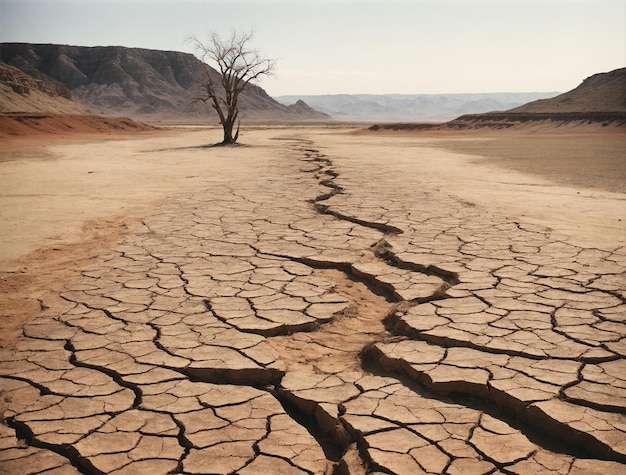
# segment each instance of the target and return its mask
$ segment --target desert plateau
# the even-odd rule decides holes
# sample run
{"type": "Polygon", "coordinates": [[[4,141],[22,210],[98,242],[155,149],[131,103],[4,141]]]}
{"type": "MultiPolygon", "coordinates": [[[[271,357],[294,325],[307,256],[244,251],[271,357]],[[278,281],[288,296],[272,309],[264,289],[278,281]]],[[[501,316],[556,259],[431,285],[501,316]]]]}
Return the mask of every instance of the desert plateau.
{"type": "Polygon", "coordinates": [[[209,107],[189,108],[189,96],[205,74],[216,83],[221,77],[192,54],[134,48],[0,43],[0,474],[76,475],[309,474],[338,475],[389,474],[622,475],[626,465],[626,68],[595,74],[571,91],[503,111],[469,113],[443,123],[346,123],[319,112],[302,100],[285,106],[252,84],[241,97],[242,116],[232,143],[209,107]]]}

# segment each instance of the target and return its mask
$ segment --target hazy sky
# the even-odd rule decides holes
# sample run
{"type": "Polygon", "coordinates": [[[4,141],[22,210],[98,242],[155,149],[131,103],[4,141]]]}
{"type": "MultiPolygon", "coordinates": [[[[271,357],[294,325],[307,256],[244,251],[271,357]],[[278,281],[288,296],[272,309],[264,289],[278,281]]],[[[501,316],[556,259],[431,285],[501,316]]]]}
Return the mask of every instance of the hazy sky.
{"type": "Polygon", "coordinates": [[[234,29],[255,31],[254,45],[268,57],[278,59],[277,78],[266,79],[260,84],[271,95],[341,93],[428,93],[566,91],[576,86],[587,76],[626,66],[626,0],[169,0],[0,0],[0,42],[56,43],[87,46],[112,45],[193,52],[185,39],[191,35],[205,36],[211,29],[226,35],[234,29]]]}

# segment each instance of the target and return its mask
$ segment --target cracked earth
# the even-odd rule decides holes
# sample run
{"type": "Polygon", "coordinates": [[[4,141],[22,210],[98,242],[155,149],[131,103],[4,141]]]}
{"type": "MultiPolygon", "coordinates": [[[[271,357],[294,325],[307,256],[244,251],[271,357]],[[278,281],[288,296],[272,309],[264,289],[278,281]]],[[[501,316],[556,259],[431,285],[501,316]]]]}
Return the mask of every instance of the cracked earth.
{"type": "Polygon", "coordinates": [[[401,179],[403,172],[359,167],[311,137],[277,134],[274,146],[281,148],[270,173],[221,180],[202,190],[168,200],[148,214],[106,253],[66,282],[60,292],[43,300],[14,346],[3,350],[0,374],[2,421],[0,428],[0,473],[91,474],[333,474],[395,473],[400,474],[622,474],[626,463],[626,247],[587,247],[549,229],[488,212],[427,185],[401,179]]]}

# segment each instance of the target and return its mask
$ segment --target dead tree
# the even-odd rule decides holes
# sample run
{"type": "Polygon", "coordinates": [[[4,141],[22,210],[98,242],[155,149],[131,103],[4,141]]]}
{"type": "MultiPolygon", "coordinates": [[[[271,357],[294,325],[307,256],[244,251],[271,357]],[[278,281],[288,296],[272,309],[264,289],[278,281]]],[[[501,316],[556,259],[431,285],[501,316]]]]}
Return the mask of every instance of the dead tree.
{"type": "Polygon", "coordinates": [[[217,112],[224,134],[222,145],[231,145],[237,142],[239,133],[240,117],[238,105],[239,97],[248,84],[257,80],[264,75],[272,75],[275,67],[275,61],[261,56],[259,51],[248,47],[253,36],[252,32],[248,33],[239,33],[234,31],[228,39],[223,39],[215,32],[211,33],[207,42],[202,42],[196,37],[192,37],[188,40],[194,47],[198,55],[206,67],[206,77],[201,86],[199,95],[194,98],[194,102],[200,102],[209,103],[217,112]],[[209,64],[216,65],[221,75],[218,82],[212,76],[209,64]],[[237,127],[234,134],[235,124],[237,127]]]}

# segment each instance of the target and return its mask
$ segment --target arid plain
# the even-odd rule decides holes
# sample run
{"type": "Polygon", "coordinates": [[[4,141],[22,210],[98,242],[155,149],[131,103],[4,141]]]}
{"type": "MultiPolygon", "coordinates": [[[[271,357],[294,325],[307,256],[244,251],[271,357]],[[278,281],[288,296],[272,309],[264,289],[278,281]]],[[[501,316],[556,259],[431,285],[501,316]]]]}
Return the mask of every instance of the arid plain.
{"type": "Polygon", "coordinates": [[[20,467],[33,467],[32,473],[422,473],[623,474],[626,455],[626,141],[623,131],[553,130],[455,134],[370,132],[354,126],[252,126],[243,131],[240,147],[206,147],[220,139],[220,129],[180,127],[122,135],[18,138],[4,141],[0,153],[0,329],[2,352],[0,367],[0,473],[20,473],[20,467]]]}

